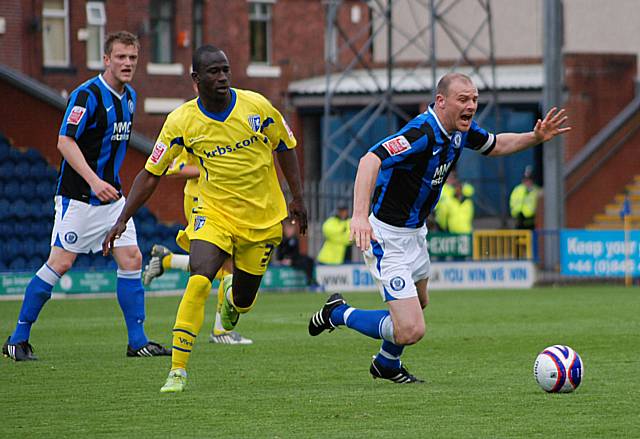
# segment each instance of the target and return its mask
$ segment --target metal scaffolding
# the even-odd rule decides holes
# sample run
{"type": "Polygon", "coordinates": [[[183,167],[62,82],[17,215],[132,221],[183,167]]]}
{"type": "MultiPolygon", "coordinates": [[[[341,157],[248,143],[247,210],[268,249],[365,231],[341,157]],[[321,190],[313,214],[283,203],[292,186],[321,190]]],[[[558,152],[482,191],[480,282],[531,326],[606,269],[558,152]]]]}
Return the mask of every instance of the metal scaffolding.
{"type": "Polygon", "coordinates": [[[499,123],[496,82],[491,0],[375,0],[361,1],[325,0],[326,14],[325,47],[326,89],[324,97],[323,150],[335,154],[337,160],[323,161],[321,182],[329,181],[339,167],[347,163],[357,169],[361,149],[372,145],[363,144],[363,136],[372,126],[378,118],[386,115],[387,133],[395,131],[397,116],[407,121],[414,116],[405,112],[397,102],[399,96],[409,91],[426,93],[430,89],[435,96],[435,85],[438,78],[447,71],[460,70],[472,76],[478,88],[483,90],[483,111],[475,118],[480,122],[493,111],[497,127],[499,123]],[[337,109],[349,104],[348,94],[366,95],[366,99],[359,99],[359,111],[341,123],[337,129],[331,128],[331,117],[338,113],[337,109]],[[473,15],[474,25],[461,28],[451,17],[470,5],[481,12],[473,15]],[[444,38],[458,53],[457,58],[441,62],[437,52],[437,38],[444,38]],[[403,13],[402,21],[395,17],[399,13],[403,13]],[[345,135],[350,140],[344,145],[345,135]]]}

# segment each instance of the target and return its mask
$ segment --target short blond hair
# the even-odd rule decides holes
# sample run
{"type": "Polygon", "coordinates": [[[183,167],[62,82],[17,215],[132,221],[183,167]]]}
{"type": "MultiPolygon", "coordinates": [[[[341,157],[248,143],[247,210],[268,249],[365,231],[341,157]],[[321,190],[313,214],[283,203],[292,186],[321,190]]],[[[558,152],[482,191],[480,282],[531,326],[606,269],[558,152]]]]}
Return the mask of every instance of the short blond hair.
{"type": "Polygon", "coordinates": [[[127,46],[132,45],[139,49],[139,41],[137,36],[127,31],[120,31],[111,33],[106,37],[104,45],[104,55],[110,55],[114,43],[117,42],[121,43],[127,46]]]}

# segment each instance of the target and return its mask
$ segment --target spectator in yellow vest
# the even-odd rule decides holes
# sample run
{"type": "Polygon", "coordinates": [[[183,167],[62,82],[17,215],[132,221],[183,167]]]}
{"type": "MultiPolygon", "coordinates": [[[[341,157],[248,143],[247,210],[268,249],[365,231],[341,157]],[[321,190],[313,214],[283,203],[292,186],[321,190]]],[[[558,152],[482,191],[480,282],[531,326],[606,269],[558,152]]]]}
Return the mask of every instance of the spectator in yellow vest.
{"type": "Polygon", "coordinates": [[[456,171],[452,170],[448,178],[448,182],[443,187],[440,198],[435,209],[435,220],[440,230],[444,232],[457,233],[471,233],[474,214],[474,209],[472,197],[475,191],[472,185],[467,183],[463,183],[458,180],[456,171]]]}
{"type": "Polygon", "coordinates": [[[532,169],[528,166],[525,170],[522,180],[522,183],[516,186],[511,193],[510,198],[510,206],[511,216],[516,220],[516,229],[535,229],[535,219],[537,208],[538,198],[540,194],[540,188],[534,184],[532,169]]]}
{"type": "Polygon", "coordinates": [[[469,184],[463,184],[458,180],[454,187],[455,194],[447,201],[446,218],[447,232],[457,234],[467,234],[471,233],[473,228],[474,208],[473,200],[474,188],[469,184]]]}
{"type": "Polygon", "coordinates": [[[336,215],[329,218],[323,223],[322,230],[325,241],[317,257],[317,262],[330,265],[338,265],[343,263],[345,259],[345,253],[351,242],[350,237],[350,221],[348,208],[345,206],[339,206],[336,215]]]}

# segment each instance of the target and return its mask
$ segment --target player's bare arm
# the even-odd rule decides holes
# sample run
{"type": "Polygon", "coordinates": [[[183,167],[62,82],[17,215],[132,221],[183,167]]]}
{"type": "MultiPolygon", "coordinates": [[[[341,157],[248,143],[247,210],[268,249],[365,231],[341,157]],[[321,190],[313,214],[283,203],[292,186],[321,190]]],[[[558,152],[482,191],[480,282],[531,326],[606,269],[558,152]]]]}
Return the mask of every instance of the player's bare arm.
{"type": "Polygon", "coordinates": [[[167,177],[179,179],[184,179],[186,180],[199,178],[200,173],[198,167],[193,165],[186,165],[180,169],[176,172],[169,171],[165,174],[167,177]]]}
{"type": "Polygon", "coordinates": [[[57,147],[65,159],[71,166],[89,185],[99,200],[104,202],[117,200],[120,196],[117,190],[111,185],[98,177],[98,176],[90,167],[76,142],[72,137],[66,136],[59,136],[57,147]]]}
{"type": "Polygon", "coordinates": [[[556,136],[563,134],[571,130],[571,126],[564,126],[568,119],[565,109],[558,110],[556,107],[552,107],[543,120],[538,119],[533,131],[525,133],[501,133],[496,136],[496,146],[489,155],[494,156],[511,154],[550,140],[556,136]]]}
{"type": "Polygon", "coordinates": [[[135,179],[132,187],[122,211],[116,222],[109,231],[102,243],[103,255],[107,256],[113,248],[114,241],[125,231],[127,222],[148,199],[153,193],[157,187],[160,177],[152,174],[143,168],[138,174],[135,179]]]}
{"type": "Polygon", "coordinates": [[[370,152],[360,159],[354,186],[354,197],[353,214],[350,226],[350,238],[362,252],[367,250],[371,240],[377,240],[368,219],[370,204],[370,200],[381,164],[379,157],[370,152]]]}
{"type": "Polygon", "coordinates": [[[298,224],[299,230],[302,235],[306,234],[307,226],[307,213],[303,198],[303,190],[299,172],[298,160],[295,150],[294,149],[283,151],[277,153],[278,162],[287,181],[289,188],[292,193],[292,199],[288,204],[289,214],[298,224]]]}

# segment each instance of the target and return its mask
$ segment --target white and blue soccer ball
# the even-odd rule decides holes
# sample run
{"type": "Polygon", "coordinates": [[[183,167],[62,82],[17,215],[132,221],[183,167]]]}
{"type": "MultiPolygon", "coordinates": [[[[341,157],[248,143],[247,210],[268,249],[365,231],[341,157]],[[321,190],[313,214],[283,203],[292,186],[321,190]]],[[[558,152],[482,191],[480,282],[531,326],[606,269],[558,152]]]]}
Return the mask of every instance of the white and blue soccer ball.
{"type": "Polygon", "coordinates": [[[533,369],[535,380],[542,389],[550,393],[568,393],[574,391],[581,383],[584,372],[584,365],[580,356],[570,347],[563,345],[556,345],[545,348],[536,358],[533,369]]]}

